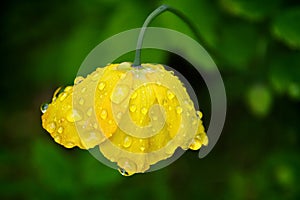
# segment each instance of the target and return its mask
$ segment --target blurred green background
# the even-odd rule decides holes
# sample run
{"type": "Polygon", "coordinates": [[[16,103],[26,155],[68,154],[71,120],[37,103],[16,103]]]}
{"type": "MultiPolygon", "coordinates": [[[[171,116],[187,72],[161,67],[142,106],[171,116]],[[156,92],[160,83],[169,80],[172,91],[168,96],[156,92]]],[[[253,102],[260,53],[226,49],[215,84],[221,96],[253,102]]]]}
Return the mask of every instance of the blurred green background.
{"type": "MultiPolygon", "coordinates": [[[[299,121],[300,83],[300,2],[296,0],[220,0],[216,1],[204,0],[189,0],[147,1],[129,0],[57,1],[16,0],[3,2],[1,8],[1,57],[2,63],[0,124],[1,128],[0,165],[0,199],[60,199],[64,198],[81,199],[85,198],[96,199],[289,199],[300,199],[300,125],[299,121]],[[55,143],[46,131],[41,128],[39,104],[51,99],[53,91],[59,86],[72,84],[81,63],[87,54],[99,43],[109,37],[122,31],[140,27],[148,14],[162,3],[166,3],[184,12],[196,25],[203,38],[202,43],[216,62],[224,80],[228,101],[228,109],[225,127],[219,141],[211,153],[203,159],[199,159],[197,152],[188,151],[178,160],[164,169],[150,173],[135,175],[131,177],[123,177],[116,171],[101,164],[86,151],[78,149],[66,149],[55,143]]],[[[172,14],[164,13],[151,25],[175,29],[194,37],[185,24],[172,14]]],[[[209,125],[210,105],[205,86],[197,77],[184,73],[200,95],[199,100],[204,99],[201,107],[204,113],[204,124],[209,125]]],[[[180,65],[184,69],[187,63],[173,55],[155,51],[149,51],[142,55],[145,62],[155,62],[180,65]]]]}

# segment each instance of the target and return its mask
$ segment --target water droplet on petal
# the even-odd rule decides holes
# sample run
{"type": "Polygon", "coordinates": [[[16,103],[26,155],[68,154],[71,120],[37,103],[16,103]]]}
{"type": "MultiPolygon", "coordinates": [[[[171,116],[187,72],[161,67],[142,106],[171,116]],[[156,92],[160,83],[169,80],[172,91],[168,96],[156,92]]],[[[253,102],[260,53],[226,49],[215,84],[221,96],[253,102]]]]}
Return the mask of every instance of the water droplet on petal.
{"type": "Polygon", "coordinates": [[[91,79],[94,81],[97,81],[98,80],[100,75],[99,72],[95,71],[97,72],[94,72],[91,79]]]}
{"type": "Polygon", "coordinates": [[[196,113],[200,120],[202,118],[203,116],[202,112],[198,111],[196,113]]]}
{"type": "Polygon", "coordinates": [[[131,95],[131,99],[135,99],[137,96],[137,92],[135,92],[131,95]]]}
{"type": "Polygon", "coordinates": [[[85,104],[84,103],[84,99],[81,97],[80,96],[79,103],[81,105],[85,104]]]}
{"type": "Polygon", "coordinates": [[[66,148],[70,148],[74,147],[74,143],[72,142],[67,142],[65,145],[66,148]]]}
{"type": "Polygon", "coordinates": [[[118,65],[118,70],[128,70],[132,69],[131,66],[132,65],[128,62],[123,62],[118,65]]]}
{"type": "Polygon", "coordinates": [[[86,91],[86,87],[83,87],[81,90],[82,94],[83,93],[86,91]]]}
{"type": "Polygon", "coordinates": [[[63,90],[66,92],[70,91],[73,87],[72,86],[68,86],[63,90]]]}
{"type": "Polygon", "coordinates": [[[108,114],[106,110],[104,108],[101,112],[100,116],[104,121],[107,117],[107,113],[108,114]]]}
{"type": "Polygon", "coordinates": [[[63,93],[62,92],[60,96],[59,94],[59,100],[62,101],[68,96],[68,94],[64,92],[63,93]]]}
{"type": "Polygon", "coordinates": [[[118,172],[119,171],[121,175],[126,176],[130,176],[133,174],[129,174],[126,170],[122,168],[118,168],[118,172]]]}
{"type": "Polygon", "coordinates": [[[145,115],[147,114],[148,110],[148,109],[144,107],[141,109],[141,113],[145,115]]]}
{"type": "Polygon", "coordinates": [[[136,110],[136,105],[133,104],[129,106],[131,107],[129,108],[131,112],[135,112],[136,110]]]}
{"type": "Polygon", "coordinates": [[[61,137],[59,135],[55,135],[57,136],[54,136],[54,141],[58,143],[62,142],[61,141],[61,137]]]}
{"type": "Polygon", "coordinates": [[[80,121],[82,118],[81,114],[75,109],[71,110],[69,110],[67,114],[67,117],[66,117],[69,122],[73,122],[80,121]]]}
{"type": "Polygon", "coordinates": [[[130,146],[132,143],[132,138],[130,136],[126,136],[123,142],[123,146],[126,148],[130,146]]]}
{"type": "Polygon", "coordinates": [[[45,103],[41,105],[40,108],[41,112],[44,113],[45,113],[49,106],[49,104],[47,103],[45,103]]]}
{"type": "Polygon", "coordinates": [[[98,89],[102,91],[105,87],[107,85],[103,82],[100,82],[98,86],[98,89]]]}
{"type": "Polygon", "coordinates": [[[175,95],[169,90],[167,92],[167,96],[169,100],[172,100],[173,99],[175,95]]]}
{"type": "Polygon", "coordinates": [[[89,118],[92,114],[93,110],[94,109],[90,108],[86,111],[88,112],[86,113],[88,117],[89,115],[89,118]]]}
{"type": "Polygon", "coordinates": [[[98,128],[98,124],[96,123],[93,124],[94,129],[97,129],[98,128]]]}
{"type": "Polygon", "coordinates": [[[177,114],[181,114],[183,110],[182,109],[179,105],[177,108],[176,106],[176,112],[177,114]]]}
{"type": "Polygon", "coordinates": [[[49,133],[53,133],[55,131],[56,127],[56,126],[55,122],[50,122],[52,123],[47,124],[46,129],[49,133]]]}
{"type": "Polygon", "coordinates": [[[81,76],[77,76],[74,81],[74,85],[76,85],[83,81],[84,79],[85,78],[81,76]]]}
{"type": "Polygon", "coordinates": [[[62,134],[63,132],[63,127],[59,127],[57,131],[58,133],[62,134]]]}
{"type": "Polygon", "coordinates": [[[128,95],[129,91],[129,87],[125,85],[118,85],[113,91],[112,95],[111,96],[111,101],[114,103],[118,104],[122,102],[128,95]]]}
{"type": "Polygon", "coordinates": [[[196,138],[195,137],[189,147],[191,150],[197,150],[201,148],[202,144],[202,142],[198,139],[196,138]]]}
{"type": "Polygon", "coordinates": [[[143,153],[145,151],[145,147],[143,146],[141,146],[140,149],[143,153]]]}
{"type": "Polygon", "coordinates": [[[120,113],[117,113],[117,119],[121,119],[122,115],[122,112],[118,112],[120,113]]]}
{"type": "Polygon", "coordinates": [[[122,159],[123,158],[119,159],[119,163],[118,161],[119,166],[123,166],[119,170],[122,175],[127,176],[133,175],[136,171],[137,167],[135,163],[127,159],[124,158],[122,159]]]}

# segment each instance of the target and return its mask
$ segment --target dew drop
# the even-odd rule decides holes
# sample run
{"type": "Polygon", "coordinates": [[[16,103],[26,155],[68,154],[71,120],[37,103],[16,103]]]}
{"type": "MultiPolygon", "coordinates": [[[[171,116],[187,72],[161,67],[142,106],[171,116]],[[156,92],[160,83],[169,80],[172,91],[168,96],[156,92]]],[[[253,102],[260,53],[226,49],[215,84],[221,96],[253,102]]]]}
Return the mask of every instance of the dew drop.
{"type": "Polygon", "coordinates": [[[73,87],[72,86],[68,86],[63,90],[66,92],[70,91],[73,87]]]}
{"type": "Polygon", "coordinates": [[[47,103],[43,103],[40,107],[41,112],[44,113],[46,112],[49,106],[49,104],[47,103]]]}
{"type": "Polygon", "coordinates": [[[128,70],[132,69],[131,66],[132,65],[128,62],[123,62],[118,65],[118,70],[128,70]]]}
{"type": "Polygon", "coordinates": [[[71,110],[70,109],[67,113],[67,115],[66,119],[70,122],[74,122],[79,121],[83,118],[82,117],[79,112],[75,109],[71,110]]]}
{"type": "Polygon", "coordinates": [[[131,99],[135,99],[137,96],[137,92],[135,92],[131,95],[131,99]]]}
{"type": "Polygon", "coordinates": [[[77,76],[74,81],[74,85],[76,85],[83,81],[84,79],[85,78],[81,76],[77,76]]]}
{"type": "Polygon", "coordinates": [[[122,115],[122,112],[118,112],[120,113],[117,113],[117,118],[120,119],[121,119],[122,115]]]}
{"type": "Polygon", "coordinates": [[[100,74],[98,73],[100,72],[95,71],[97,72],[93,72],[95,73],[93,74],[91,79],[94,81],[98,80],[100,74]]]}
{"type": "Polygon", "coordinates": [[[49,133],[53,133],[55,131],[56,127],[56,126],[55,122],[50,122],[52,123],[47,124],[46,129],[49,133]]]}
{"type": "Polygon", "coordinates": [[[144,107],[141,109],[141,113],[145,115],[147,114],[148,110],[148,109],[144,107]]]}
{"type": "Polygon", "coordinates": [[[132,138],[130,136],[126,136],[123,142],[123,146],[126,148],[128,148],[132,143],[132,138]]]}
{"type": "Polygon", "coordinates": [[[128,96],[129,90],[128,86],[124,85],[118,85],[114,90],[111,96],[111,101],[114,103],[118,104],[120,103],[128,96]]]}
{"type": "Polygon", "coordinates": [[[81,97],[80,96],[79,103],[81,105],[85,104],[84,103],[84,99],[81,97]]]}
{"type": "Polygon", "coordinates": [[[100,82],[98,86],[98,89],[101,91],[105,88],[106,84],[104,82],[100,82]]]}
{"type": "Polygon", "coordinates": [[[68,94],[64,92],[63,93],[62,92],[60,96],[59,94],[59,100],[62,101],[68,96],[68,94]]]}
{"type": "Polygon", "coordinates": [[[158,120],[158,117],[156,116],[152,116],[152,118],[154,121],[158,120]]]}
{"type": "Polygon", "coordinates": [[[169,71],[171,75],[174,75],[174,71],[169,71]]]}
{"type": "Polygon", "coordinates": [[[74,147],[74,143],[72,142],[67,142],[65,145],[66,148],[70,148],[74,147]]]}
{"type": "Polygon", "coordinates": [[[59,135],[55,135],[57,136],[54,136],[54,141],[58,143],[62,142],[61,141],[61,137],[59,135]]]}
{"type": "Polygon", "coordinates": [[[59,127],[57,131],[58,133],[62,134],[64,129],[62,128],[64,127],[59,127]]]}
{"type": "Polygon", "coordinates": [[[176,106],[176,112],[177,114],[181,114],[183,110],[182,109],[179,105],[177,108],[176,106]]]}
{"type": "Polygon", "coordinates": [[[136,105],[133,104],[129,106],[131,107],[129,108],[131,112],[135,112],[137,108],[136,105]]]}
{"type": "Polygon", "coordinates": [[[202,112],[198,111],[196,113],[199,119],[202,119],[203,115],[202,112]]]}
{"type": "Polygon", "coordinates": [[[104,121],[107,117],[107,112],[104,108],[101,112],[100,116],[104,121]]]}
{"type": "Polygon", "coordinates": [[[96,123],[93,124],[94,129],[97,129],[98,128],[98,124],[96,123]]]}
{"type": "Polygon", "coordinates": [[[195,137],[189,147],[191,150],[197,150],[201,148],[202,144],[202,142],[198,139],[196,138],[195,137]]]}
{"type": "Polygon", "coordinates": [[[86,91],[86,87],[84,87],[81,89],[81,93],[84,93],[86,91]]]}
{"type": "Polygon", "coordinates": [[[143,146],[141,146],[140,149],[143,153],[145,151],[145,147],[143,146]]]}
{"type": "Polygon", "coordinates": [[[167,92],[167,96],[169,100],[172,100],[173,99],[175,95],[169,90],[167,92]]]}
{"type": "Polygon", "coordinates": [[[89,115],[89,118],[92,114],[93,110],[94,109],[90,108],[86,111],[88,112],[86,113],[88,117],[89,115]]]}
{"type": "Polygon", "coordinates": [[[119,166],[122,166],[122,168],[119,168],[119,171],[122,175],[127,176],[133,175],[136,171],[137,167],[137,165],[133,162],[125,158],[123,158],[119,159],[119,163],[118,161],[119,166]]]}
{"type": "Polygon", "coordinates": [[[121,175],[126,176],[130,176],[133,174],[129,174],[126,170],[122,168],[118,168],[118,172],[119,171],[121,175]]]}

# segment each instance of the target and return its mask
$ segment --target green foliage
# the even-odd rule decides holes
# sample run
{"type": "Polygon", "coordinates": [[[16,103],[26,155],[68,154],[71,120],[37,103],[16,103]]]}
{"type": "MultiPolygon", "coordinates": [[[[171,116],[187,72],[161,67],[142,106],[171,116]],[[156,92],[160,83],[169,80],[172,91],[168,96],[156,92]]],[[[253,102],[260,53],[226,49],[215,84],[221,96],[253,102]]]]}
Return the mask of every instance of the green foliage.
{"type": "MultiPolygon", "coordinates": [[[[116,1],[101,0],[93,1],[53,1],[45,2],[30,1],[6,2],[1,8],[1,44],[2,72],[0,122],[1,127],[0,168],[1,183],[0,192],[0,199],[60,199],[64,198],[81,199],[89,198],[94,199],[240,199],[300,199],[299,118],[300,84],[300,6],[296,0],[221,0],[217,1],[203,0],[190,0],[140,1],[136,0],[116,1]],[[205,159],[199,160],[196,152],[188,152],[170,166],[159,171],[124,178],[116,171],[101,164],[86,151],[76,149],[64,149],[54,142],[41,126],[39,107],[42,102],[50,101],[52,93],[59,86],[72,84],[78,69],[86,55],[103,40],[124,30],[140,27],[147,15],[161,3],[169,4],[187,15],[197,27],[203,40],[199,41],[208,51],[218,66],[225,84],[228,101],[228,109],[226,125],[218,143],[212,152],[205,159]]],[[[201,78],[194,75],[185,61],[165,52],[150,50],[142,51],[142,62],[165,63],[170,66],[180,66],[179,70],[192,83],[195,88],[204,111],[204,123],[208,128],[210,112],[210,103],[206,87],[201,78]]],[[[152,25],[174,29],[194,38],[193,34],[183,22],[171,13],[165,13],[155,20],[152,25]]],[[[115,59],[119,61],[134,61],[132,52],[115,59]]]]}
{"type": "Polygon", "coordinates": [[[296,8],[292,8],[285,10],[276,17],[274,21],[273,27],[272,27],[274,35],[291,47],[299,49],[300,47],[300,22],[299,24],[300,16],[300,7],[294,7],[296,8]]]}

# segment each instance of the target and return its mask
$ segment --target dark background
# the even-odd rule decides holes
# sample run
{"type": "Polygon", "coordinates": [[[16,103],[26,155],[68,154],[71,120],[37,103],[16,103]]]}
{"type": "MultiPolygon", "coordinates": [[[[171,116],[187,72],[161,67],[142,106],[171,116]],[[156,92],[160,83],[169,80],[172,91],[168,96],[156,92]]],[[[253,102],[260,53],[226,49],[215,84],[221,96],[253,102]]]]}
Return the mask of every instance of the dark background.
{"type": "MultiPolygon", "coordinates": [[[[1,78],[0,119],[1,135],[0,158],[0,199],[59,199],[64,198],[81,199],[85,198],[100,199],[270,199],[300,199],[300,163],[299,150],[300,127],[299,123],[300,77],[300,1],[284,0],[234,0],[142,1],[134,0],[118,1],[114,0],[82,1],[39,1],[4,1],[1,6],[1,78]],[[197,152],[188,151],[178,160],[164,169],[150,173],[135,175],[131,177],[123,177],[116,171],[101,164],[86,151],[77,148],[66,149],[55,143],[46,131],[41,128],[39,104],[50,100],[53,92],[59,86],[72,84],[81,63],[87,54],[99,43],[109,37],[122,31],[140,27],[148,14],[162,3],[166,3],[180,10],[188,16],[197,27],[203,39],[202,43],[214,59],[222,75],[227,93],[228,109],[225,127],[217,144],[211,153],[203,159],[199,159],[197,152]]],[[[202,81],[189,74],[187,62],[175,56],[155,51],[150,51],[143,54],[143,61],[186,67],[185,76],[192,83],[203,102],[200,106],[204,113],[204,124],[209,124],[210,106],[205,86],[202,81]]],[[[175,16],[169,13],[164,13],[151,25],[175,29],[193,37],[186,25],[175,16]]]]}

